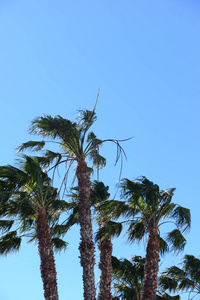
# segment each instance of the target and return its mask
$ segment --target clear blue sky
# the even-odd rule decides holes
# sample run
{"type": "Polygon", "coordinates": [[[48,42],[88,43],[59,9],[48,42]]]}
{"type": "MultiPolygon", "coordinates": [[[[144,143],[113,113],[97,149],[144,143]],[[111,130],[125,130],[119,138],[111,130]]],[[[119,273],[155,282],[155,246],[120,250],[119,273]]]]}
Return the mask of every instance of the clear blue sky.
{"type": "MultiPolygon", "coordinates": [[[[176,187],[174,202],[190,208],[192,215],[192,228],[187,237],[188,243],[184,252],[199,256],[200,252],[199,226],[200,222],[200,157],[199,126],[200,98],[200,4],[198,0],[132,0],[122,1],[104,0],[100,1],[36,0],[0,0],[0,92],[1,114],[0,122],[1,134],[1,164],[13,164],[15,159],[15,148],[29,139],[27,128],[32,119],[43,114],[59,115],[74,120],[76,110],[81,108],[92,109],[99,87],[100,93],[97,111],[98,120],[93,128],[99,138],[114,138],[121,139],[134,136],[132,140],[123,144],[129,161],[124,162],[122,176],[131,179],[144,175],[156,183],[162,188],[176,187]]],[[[43,300],[43,294],[39,266],[39,258],[36,245],[24,244],[19,253],[0,258],[1,263],[0,282],[0,300],[43,300]]],[[[74,227],[66,238],[69,243],[69,249],[63,254],[56,256],[60,300],[69,299],[82,299],[82,273],[78,257],[79,229],[74,227]]],[[[107,167],[100,173],[100,179],[109,186],[113,196],[119,172],[119,166],[114,168],[114,157],[116,150],[112,144],[106,144],[102,151],[108,161],[107,167]]],[[[144,254],[145,243],[140,246],[126,244],[126,238],[114,242],[114,255],[128,258],[135,254],[144,254]]],[[[162,267],[176,263],[184,253],[177,256],[166,255],[162,267]]]]}

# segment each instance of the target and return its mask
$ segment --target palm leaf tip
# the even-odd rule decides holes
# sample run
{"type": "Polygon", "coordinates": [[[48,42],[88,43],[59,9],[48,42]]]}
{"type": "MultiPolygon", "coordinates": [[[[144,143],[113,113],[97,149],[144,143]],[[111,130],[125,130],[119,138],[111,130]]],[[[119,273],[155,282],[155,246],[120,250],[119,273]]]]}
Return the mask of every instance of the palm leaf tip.
{"type": "Polygon", "coordinates": [[[68,245],[68,243],[63,240],[59,238],[52,238],[52,242],[54,247],[54,251],[56,252],[60,252],[64,250],[65,251],[67,249],[68,245]]]}

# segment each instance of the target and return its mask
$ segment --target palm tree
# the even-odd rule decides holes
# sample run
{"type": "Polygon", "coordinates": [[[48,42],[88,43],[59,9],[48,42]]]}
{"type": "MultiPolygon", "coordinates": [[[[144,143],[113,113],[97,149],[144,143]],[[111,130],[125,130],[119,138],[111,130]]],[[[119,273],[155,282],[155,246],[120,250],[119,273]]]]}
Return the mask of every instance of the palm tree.
{"type": "Polygon", "coordinates": [[[193,299],[195,296],[200,295],[200,259],[197,258],[192,255],[185,255],[183,259],[182,266],[181,268],[174,266],[168,268],[163,272],[159,278],[159,283],[162,288],[164,291],[168,290],[171,292],[182,292],[186,291],[189,292],[189,298],[187,299],[193,299]]]}
{"type": "MultiPolygon", "coordinates": [[[[66,164],[67,171],[63,181],[64,182],[67,177],[68,172],[73,163],[77,162],[76,171],[76,176],[78,180],[79,194],[79,199],[78,203],[79,207],[80,237],[81,242],[79,246],[81,263],[83,270],[84,298],[86,300],[94,300],[96,297],[96,293],[94,273],[95,257],[94,253],[95,249],[93,238],[93,233],[91,220],[90,201],[90,193],[91,183],[90,176],[91,168],[87,167],[86,158],[89,158],[97,168],[105,166],[106,161],[103,157],[99,155],[99,149],[104,141],[98,139],[94,133],[88,131],[96,119],[95,107],[93,111],[85,110],[79,111],[79,115],[78,122],[73,122],[60,116],[52,117],[48,115],[47,116],[39,117],[33,120],[29,131],[47,138],[51,138],[54,142],[58,143],[63,151],[62,153],[56,153],[52,151],[46,151],[42,161],[46,165],[56,161],[54,167],[56,167],[63,162],[66,164]]],[[[45,146],[45,141],[37,142],[31,141],[20,145],[19,150],[31,149],[40,150],[45,146]]],[[[119,155],[123,150],[117,140],[109,140],[117,144],[119,155]]],[[[119,157],[117,154],[117,161],[119,157]]]]}
{"type": "MultiPolygon", "coordinates": [[[[98,243],[98,246],[100,254],[100,258],[99,267],[101,271],[99,289],[98,300],[112,300],[111,290],[112,270],[112,247],[111,236],[119,236],[122,229],[121,223],[117,223],[112,221],[109,217],[102,214],[101,204],[105,201],[109,201],[108,199],[110,195],[108,191],[109,187],[104,185],[104,183],[100,181],[94,181],[91,185],[91,191],[90,200],[91,208],[93,208],[93,215],[95,216],[95,220],[99,228],[98,232],[96,234],[95,238],[98,243]]],[[[78,197],[78,187],[72,189],[69,197],[73,200],[69,203],[69,207],[71,208],[68,219],[62,225],[58,225],[55,229],[62,234],[66,233],[73,225],[79,223],[79,209],[77,201],[78,197]]]]}
{"type": "Polygon", "coordinates": [[[61,201],[57,199],[57,190],[50,185],[50,179],[42,169],[37,158],[32,158],[28,156],[24,156],[20,164],[20,169],[9,165],[0,167],[0,177],[5,188],[1,190],[0,196],[5,195],[1,199],[4,203],[1,215],[6,217],[8,219],[0,221],[0,227],[5,230],[0,239],[0,254],[6,254],[13,250],[18,250],[20,246],[22,237],[25,236],[31,237],[30,241],[37,239],[38,241],[38,248],[41,262],[40,266],[44,292],[44,296],[46,300],[58,300],[57,279],[53,249],[53,245],[57,246],[57,248],[66,248],[66,243],[57,237],[52,238],[50,226],[54,224],[58,218],[60,214],[65,208],[65,201],[61,201]],[[13,231],[10,230],[14,227],[13,231]]]}
{"type": "Polygon", "coordinates": [[[128,219],[129,224],[128,233],[128,238],[131,242],[136,241],[141,241],[144,236],[148,235],[144,272],[144,279],[142,300],[156,300],[158,266],[160,254],[162,254],[169,249],[170,244],[173,251],[180,251],[184,248],[186,241],[182,234],[186,229],[190,227],[191,218],[190,215],[190,210],[181,206],[171,202],[175,189],[160,190],[159,186],[150,181],[145,177],[141,178],[133,181],[126,179],[122,180],[121,187],[122,197],[128,201],[118,201],[114,200],[107,204],[106,213],[110,213],[113,218],[117,218],[123,215],[128,219]],[[167,222],[171,222],[175,224],[176,228],[167,234],[167,239],[165,240],[160,237],[160,226],[167,222]]]}
{"type": "Polygon", "coordinates": [[[99,289],[98,300],[112,300],[111,290],[112,270],[112,250],[113,248],[111,238],[113,236],[117,236],[121,233],[122,227],[120,223],[113,222],[108,215],[103,215],[101,209],[101,204],[109,199],[110,194],[108,192],[109,187],[104,185],[104,183],[100,181],[96,181],[92,184],[91,195],[91,202],[95,208],[96,217],[96,221],[99,227],[99,229],[96,235],[96,241],[98,241],[98,245],[100,256],[99,269],[101,270],[100,279],[99,289]],[[106,234],[105,232],[106,229],[106,234]]]}

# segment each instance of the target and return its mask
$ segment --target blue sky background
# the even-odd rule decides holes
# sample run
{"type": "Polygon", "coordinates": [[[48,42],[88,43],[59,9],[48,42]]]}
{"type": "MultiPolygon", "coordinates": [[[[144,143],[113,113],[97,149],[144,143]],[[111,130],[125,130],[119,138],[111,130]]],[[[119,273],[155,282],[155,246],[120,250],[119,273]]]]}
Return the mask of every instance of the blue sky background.
{"type": "MultiPolygon", "coordinates": [[[[185,252],[200,257],[199,223],[200,205],[200,157],[199,127],[200,71],[200,2],[196,0],[162,0],[143,1],[135,0],[120,1],[104,0],[100,1],[36,0],[0,0],[0,92],[1,164],[15,164],[15,150],[21,143],[31,139],[27,131],[30,120],[43,114],[59,115],[73,120],[77,109],[92,109],[99,89],[100,95],[96,111],[98,119],[93,129],[100,139],[112,138],[121,139],[134,136],[133,139],[123,144],[128,160],[124,161],[122,177],[131,179],[144,175],[163,188],[177,187],[173,201],[191,209],[192,217],[192,227],[187,237],[188,243],[184,252],[176,256],[166,255],[161,262],[161,269],[179,261],[185,252]]],[[[36,246],[24,243],[19,253],[0,258],[0,299],[7,300],[43,299],[42,283],[40,278],[39,259],[36,246]]],[[[82,271],[78,260],[79,228],[72,228],[66,239],[69,243],[69,249],[63,254],[56,256],[60,300],[69,299],[82,299],[82,271]]],[[[108,160],[107,166],[100,174],[100,179],[110,186],[110,193],[115,195],[120,166],[114,167],[116,148],[111,144],[106,144],[101,152],[108,160]]],[[[114,255],[128,258],[132,255],[145,253],[145,242],[139,246],[127,244],[125,237],[114,241],[114,255]]],[[[97,269],[96,278],[97,282],[99,274],[97,269]]],[[[185,295],[180,299],[188,299],[185,295]]]]}

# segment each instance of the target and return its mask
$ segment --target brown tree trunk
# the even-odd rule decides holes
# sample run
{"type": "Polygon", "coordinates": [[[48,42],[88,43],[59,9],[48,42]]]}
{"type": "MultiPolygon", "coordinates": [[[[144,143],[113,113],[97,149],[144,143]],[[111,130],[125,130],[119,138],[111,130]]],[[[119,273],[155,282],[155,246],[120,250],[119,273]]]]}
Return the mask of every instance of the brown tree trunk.
{"type": "Polygon", "coordinates": [[[80,252],[81,265],[83,268],[83,273],[84,295],[84,300],[95,300],[96,298],[95,278],[94,273],[95,258],[94,251],[95,253],[95,248],[93,240],[93,234],[91,218],[90,203],[90,190],[91,186],[90,175],[87,169],[87,166],[84,160],[79,160],[77,168],[77,174],[79,190],[79,211],[80,233],[80,238],[81,240],[79,248],[80,252]]]}
{"type": "Polygon", "coordinates": [[[147,246],[145,262],[144,271],[144,283],[143,287],[142,300],[156,300],[157,284],[158,265],[159,261],[159,239],[158,232],[157,228],[152,228],[149,233],[149,237],[147,246]]]}
{"type": "Polygon", "coordinates": [[[37,231],[38,243],[38,247],[41,263],[40,267],[43,284],[44,294],[45,300],[58,300],[57,281],[57,275],[55,265],[54,255],[53,250],[53,246],[52,242],[50,229],[48,220],[46,215],[46,211],[44,207],[40,206],[38,208],[37,214],[38,212],[37,221],[37,231]]]}
{"type": "Polygon", "coordinates": [[[99,241],[98,245],[100,253],[100,257],[99,268],[101,270],[100,281],[100,285],[99,289],[98,300],[112,300],[111,289],[111,285],[112,265],[112,243],[110,238],[105,238],[101,241],[99,241]]]}

